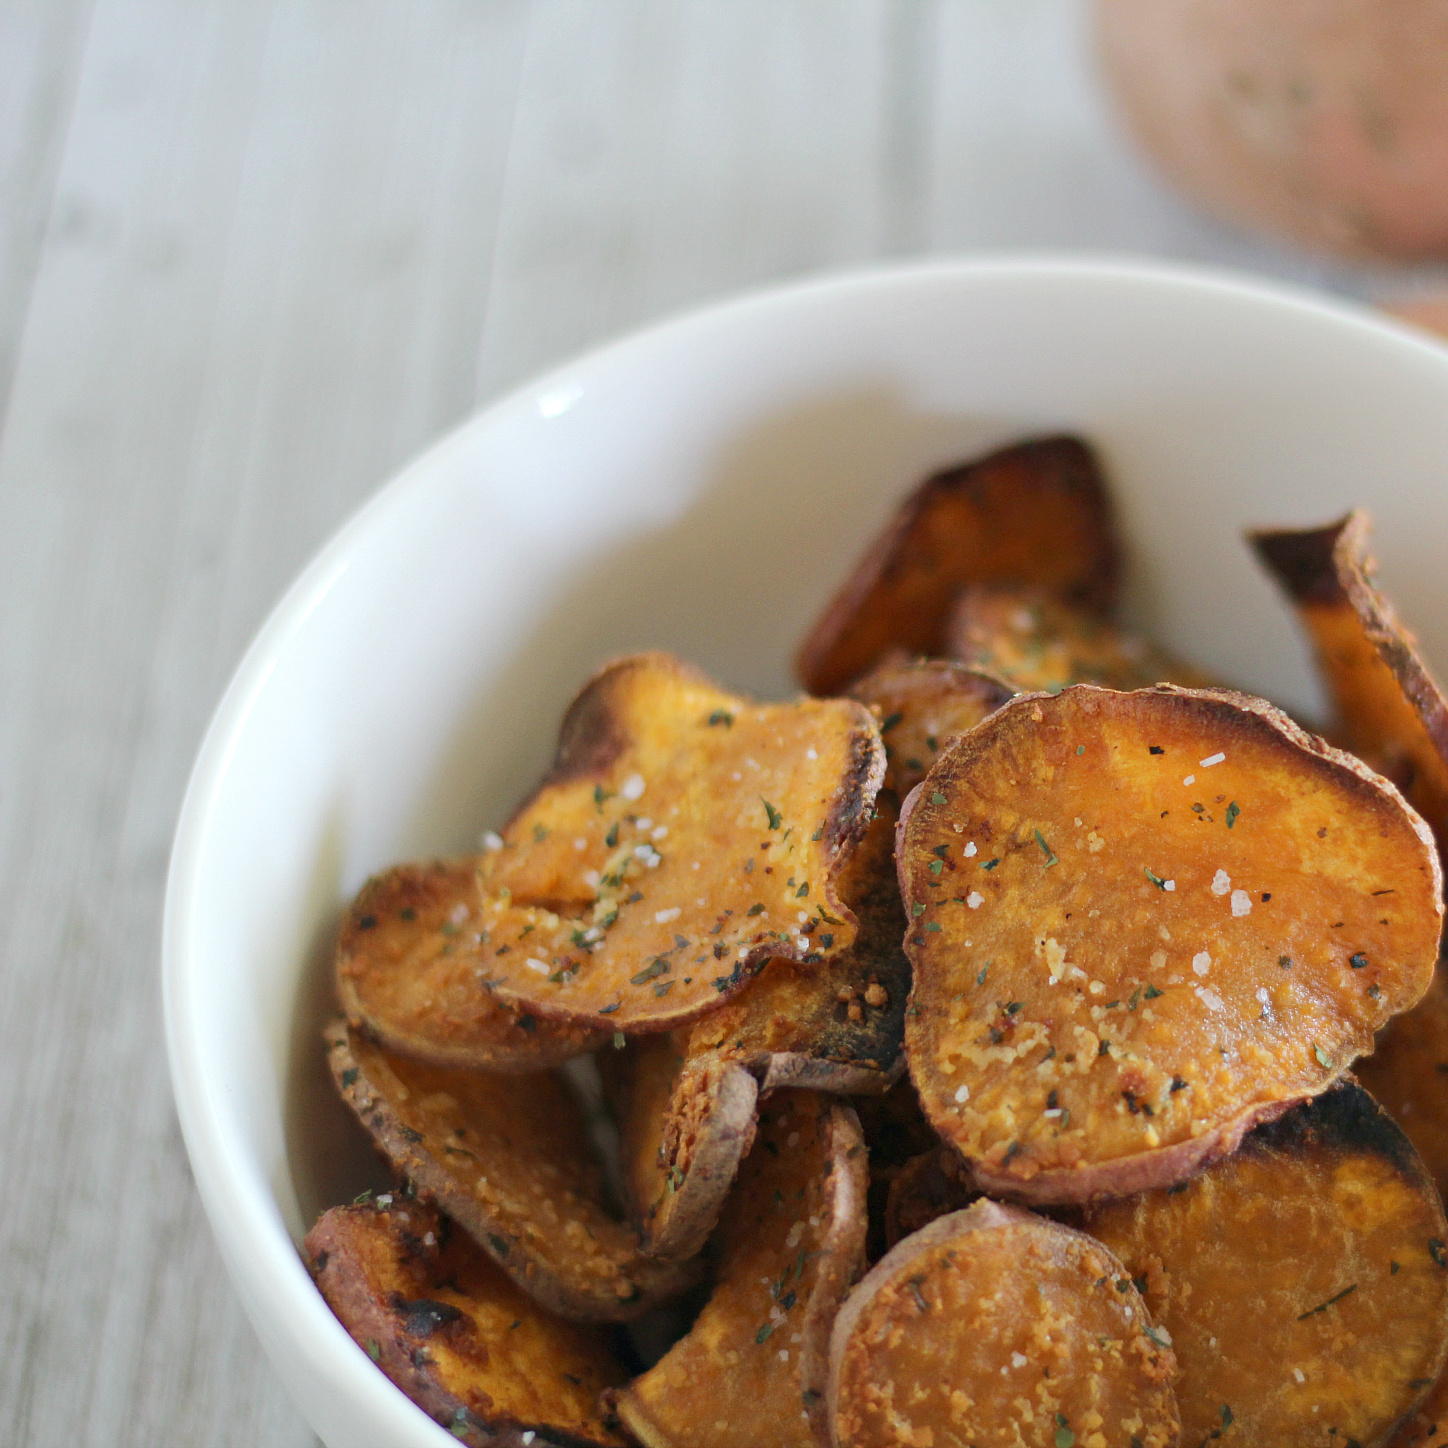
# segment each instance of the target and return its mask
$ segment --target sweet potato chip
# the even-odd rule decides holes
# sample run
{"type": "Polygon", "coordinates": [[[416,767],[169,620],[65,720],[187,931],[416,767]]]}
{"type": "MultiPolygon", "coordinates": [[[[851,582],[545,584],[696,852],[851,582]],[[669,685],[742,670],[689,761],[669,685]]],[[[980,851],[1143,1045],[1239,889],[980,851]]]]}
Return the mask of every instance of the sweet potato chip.
{"type": "Polygon", "coordinates": [[[627,1377],[598,1329],[560,1320],[535,1304],[462,1232],[430,1206],[397,1194],[386,1194],[367,1204],[329,1209],[315,1225],[304,1243],[308,1263],[323,1297],[353,1338],[395,1385],[432,1418],[473,1448],[521,1448],[525,1445],[623,1445],[625,1440],[611,1427],[598,1407],[599,1395],[627,1377]]]}
{"type": "Polygon", "coordinates": [[[622,1162],[630,1203],[647,1254],[662,1260],[685,1261],[697,1255],[713,1231],[738,1168],[755,1136],[758,1082],[744,1064],[711,1054],[691,1063],[684,1056],[686,1031],[667,1036],[639,1038],[617,1057],[601,1059],[621,1125],[622,1162]]]}
{"type": "Polygon", "coordinates": [[[850,949],[816,965],[776,957],[740,995],[657,1048],[643,1042],[620,1057],[634,1079],[621,1088],[625,1170],[647,1253],[682,1261],[697,1252],[713,1227],[733,1173],[752,1136],[754,1099],[786,1086],[852,1094],[883,1092],[903,1070],[903,1019],[910,986],[909,967],[900,944],[904,923],[893,859],[894,798],[882,792],[874,822],[840,877],[840,896],[859,918],[859,931],[850,949]]]}
{"type": "MultiPolygon", "coordinates": [[[[710,1053],[746,1064],[758,1079],[762,1094],[786,1085],[849,1094],[879,1093],[903,1071],[904,1014],[910,989],[910,967],[901,945],[905,922],[894,862],[894,827],[899,814],[896,796],[882,791],[863,840],[838,877],[838,895],[859,923],[851,946],[819,963],[802,963],[783,957],[774,958],[744,992],[692,1025],[685,1054],[692,1063],[710,1053]]],[[[824,927],[816,935],[822,947],[833,943],[824,927]]]]}
{"type": "Polygon", "coordinates": [[[1093,453],[1079,439],[1063,436],[1022,443],[931,477],[910,495],[869,548],[805,640],[797,658],[797,676],[815,695],[837,693],[893,648],[914,655],[941,654],[950,606],[961,587],[974,583],[1033,584],[1107,612],[1115,599],[1119,561],[1110,501],[1093,453]]]}
{"type": "Polygon", "coordinates": [[[890,1182],[884,1217],[885,1243],[890,1247],[942,1216],[968,1206],[979,1196],[966,1163],[949,1147],[938,1147],[912,1159],[899,1168],[890,1182]]]}
{"type": "Polygon", "coordinates": [[[534,1299],[567,1318],[603,1321],[628,1321],[688,1286],[689,1270],[646,1260],[638,1251],[635,1233],[605,1210],[601,1175],[589,1146],[583,1114],[561,1081],[549,1072],[520,1077],[434,1067],[387,1052],[338,1021],[328,1028],[329,1064],[343,1096],[397,1170],[428,1199],[435,1201],[534,1299]]]}
{"type": "Polygon", "coordinates": [[[398,866],[368,880],[345,917],[339,936],[336,969],[339,998],[347,1018],[388,1048],[436,1065],[507,1071],[540,1071],[596,1048],[606,1036],[564,1023],[543,1021],[505,1005],[479,983],[490,975],[492,952],[482,944],[477,926],[479,907],[476,856],[398,866]]]}
{"type": "Polygon", "coordinates": [[[1087,1235],[1015,1208],[984,1200],[937,1220],[894,1247],[857,1286],[834,1322],[828,1395],[830,1425],[837,1448],[892,1448],[905,1444],[970,1445],[974,1448],[1070,1448],[1073,1444],[1176,1448],[1179,1424],[1171,1386],[1174,1362],[1119,1261],[1087,1235]]]}
{"type": "Polygon", "coordinates": [[[903,799],[928,772],[941,750],[1014,696],[1015,690],[997,678],[947,659],[887,659],[851,687],[849,695],[867,705],[879,722],[887,760],[884,787],[903,799]]]}
{"type": "Polygon", "coordinates": [[[905,1027],[911,1071],[932,1124],[973,1163],[980,1188],[1040,1202],[1081,1201],[1169,1184],[1235,1146],[1248,1128],[1328,1086],[1372,1041],[1373,1032],[1428,988],[1441,924],[1441,876],[1430,830],[1384,779],[1303,731],[1270,705],[1238,694],[1163,687],[1127,694],[1076,685],[1056,696],[1022,695],[952,746],[905,805],[898,854],[916,984],[905,1027]]]}
{"type": "Polygon", "coordinates": [[[884,751],[869,712],[853,701],[806,699],[764,706],[725,692],[667,654],[644,654],[608,664],[582,691],[564,718],[555,768],[507,827],[480,870],[481,932],[489,958],[488,988],[517,1010],[590,1028],[643,1033],[670,1029],[714,1009],[775,955],[816,962],[849,948],[855,933],[855,917],[837,895],[838,877],[868,823],[884,767],[884,751]]]}
{"type": "Polygon", "coordinates": [[[1180,1370],[1176,1385],[1184,1444],[1279,1445],[1381,1444],[1424,1395],[1448,1357],[1448,1231],[1437,1192],[1408,1140],[1360,1087],[1348,1081],[1248,1136],[1239,1152],[1181,1186],[1087,1209],[1086,1227],[1123,1260],[1128,1274],[1144,1286],[1147,1305],[1172,1342],[1180,1370]]]}
{"type": "Polygon", "coordinates": [[[773,1098],[761,1122],[759,1136],[740,1173],[719,1233],[720,1262],[716,1286],[689,1333],[657,1364],[617,1396],[617,1411],[624,1425],[647,1448],[735,1448],[742,1444],[811,1445],[828,1443],[822,1410],[830,1329],[839,1304],[863,1264],[865,1151],[854,1112],[814,1093],[790,1091],[773,1098]]]}
{"type": "Polygon", "coordinates": [[[1354,511],[1338,522],[1319,529],[1266,531],[1249,535],[1255,551],[1293,601],[1315,647],[1318,664],[1335,705],[1347,746],[1393,780],[1434,829],[1441,847],[1448,838],[1448,703],[1422,658],[1412,634],[1400,622],[1390,601],[1374,586],[1367,541],[1371,521],[1363,511],[1354,511]]]}
{"type": "Polygon", "coordinates": [[[1353,1069],[1359,1081],[1389,1113],[1413,1143],[1442,1194],[1448,1200],[1448,985],[1441,965],[1427,994],[1410,1010],[1390,1021],[1378,1035],[1374,1053],[1360,1060],[1353,1069]]]}
{"type": "Polygon", "coordinates": [[[1416,1448],[1419,1444],[1426,1448],[1439,1448],[1448,1438],[1448,1372],[1440,1375],[1423,1401],[1388,1441],[1388,1448],[1416,1448]]]}
{"type": "Polygon", "coordinates": [[[1165,681],[1192,687],[1209,687],[1218,681],[1113,623],[1088,607],[1035,588],[979,585],[964,590],[954,605],[948,630],[947,650],[970,667],[995,675],[1016,690],[1057,692],[1074,683],[1089,683],[1126,691],[1165,681]]]}

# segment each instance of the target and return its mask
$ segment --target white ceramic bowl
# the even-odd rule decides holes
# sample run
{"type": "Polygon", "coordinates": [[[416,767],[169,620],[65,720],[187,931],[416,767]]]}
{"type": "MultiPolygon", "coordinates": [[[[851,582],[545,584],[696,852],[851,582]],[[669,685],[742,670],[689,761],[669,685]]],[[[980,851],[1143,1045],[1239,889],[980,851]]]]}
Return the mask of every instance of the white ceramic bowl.
{"type": "Polygon", "coordinates": [[[467,849],[520,798],[546,762],[559,712],[580,681],[606,655],[642,647],[672,648],[728,682],[773,696],[790,691],[789,656],[803,629],[901,493],[930,470],[1025,434],[1077,429],[1103,450],[1129,548],[1129,610],[1166,643],[1236,682],[1311,714],[1318,701],[1292,621],[1238,540],[1245,524],[1321,522],[1357,503],[1372,508],[1383,578],[1434,659],[1448,662],[1448,349],[1360,311],[1241,279],[1152,265],[1043,258],[940,263],[840,276],[752,296],[677,319],[589,355],[490,407],[406,469],[335,536],[283,599],[237,670],[198,758],[178,830],[168,887],[163,966],[168,1039],[178,1109],[202,1197],[241,1300],[298,1405],[331,1448],[439,1448],[453,1440],[399,1394],[352,1343],[311,1285],[295,1246],[319,1209],[352,1194],[366,1165],[323,1073],[319,1028],[329,1003],[329,944],[341,908],[371,871],[408,857],[467,849]]]}

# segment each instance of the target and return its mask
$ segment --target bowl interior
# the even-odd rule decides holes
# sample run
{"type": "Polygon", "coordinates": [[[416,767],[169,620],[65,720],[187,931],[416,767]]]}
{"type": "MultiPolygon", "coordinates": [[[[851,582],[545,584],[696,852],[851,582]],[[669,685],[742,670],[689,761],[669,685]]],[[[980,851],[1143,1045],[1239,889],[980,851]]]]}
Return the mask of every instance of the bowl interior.
{"type": "Polygon", "coordinates": [[[318,1031],[331,999],[326,959],[339,910],[371,871],[403,858],[465,850],[508,813],[546,763],[557,719],[576,685],[607,655],[647,646],[676,650],[726,682],[772,696],[791,691],[790,654],[802,631],[900,495],[929,470],[1028,433],[1079,430],[1103,451],[1129,550],[1128,613],[1176,651],[1310,718],[1321,704],[1290,617],[1239,541],[1244,526],[1322,522],[1356,504],[1371,508],[1383,581],[1435,660],[1448,661],[1448,572],[1438,562],[1448,531],[1448,351],[1354,312],[1226,278],[1130,265],[1045,260],[936,265],[812,283],[695,314],[580,360],[482,414],[413,465],[339,533],[283,601],[240,668],[203,748],[179,830],[168,899],[165,994],[178,1101],[200,1188],[241,1296],[304,1411],[331,1444],[450,1442],[373,1371],[313,1293],[293,1247],[319,1209],[352,1193],[371,1168],[324,1077],[318,1031]]]}

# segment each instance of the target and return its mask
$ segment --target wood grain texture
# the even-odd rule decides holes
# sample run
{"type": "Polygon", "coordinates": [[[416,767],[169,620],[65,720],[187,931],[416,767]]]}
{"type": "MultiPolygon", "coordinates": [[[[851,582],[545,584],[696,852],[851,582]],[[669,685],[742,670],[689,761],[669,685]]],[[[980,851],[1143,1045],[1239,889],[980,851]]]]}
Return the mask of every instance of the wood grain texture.
{"type": "Polygon", "coordinates": [[[294,1445],[313,1441],[272,1375],[227,1286],[186,1170],[162,1054],[156,971],[165,862],[185,779],[207,718],[250,635],[298,567],[353,507],[426,442],[505,386],[621,329],[748,284],[920,250],[1009,245],[1115,246],[1241,264],[1307,280],[1319,274],[1203,223],[1150,180],[1124,148],[1091,81],[1079,0],[487,0],[0,0],[0,1124],[10,1206],[0,1223],[0,1441],[15,1448],[294,1445]]]}

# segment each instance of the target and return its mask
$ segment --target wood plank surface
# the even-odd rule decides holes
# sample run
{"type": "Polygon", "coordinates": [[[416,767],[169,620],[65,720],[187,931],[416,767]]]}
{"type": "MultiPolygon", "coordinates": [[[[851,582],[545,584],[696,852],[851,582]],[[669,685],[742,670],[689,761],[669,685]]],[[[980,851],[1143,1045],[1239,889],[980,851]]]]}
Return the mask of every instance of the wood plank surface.
{"type": "Polygon", "coordinates": [[[8,1208],[0,1219],[0,1442],[13,1448],[298,1445],[314,1440],[279,1388],[232,1296],[194,1193],[169,1098],[156,982],[162,897],[171,831],[201,731],[247,641],[292,575],[339,522],[401,463],[483,401],[581,347],[704,298],[817,269],[927,251],[1013,246],[1109,247],[1224,262],[1354,290],[1363,278],[1299,261],[1206,223],[1149,178],[1117,134],[1094,84],[1079,0],[101,0],[0,0],[0,1123],[8,1208]]]}

